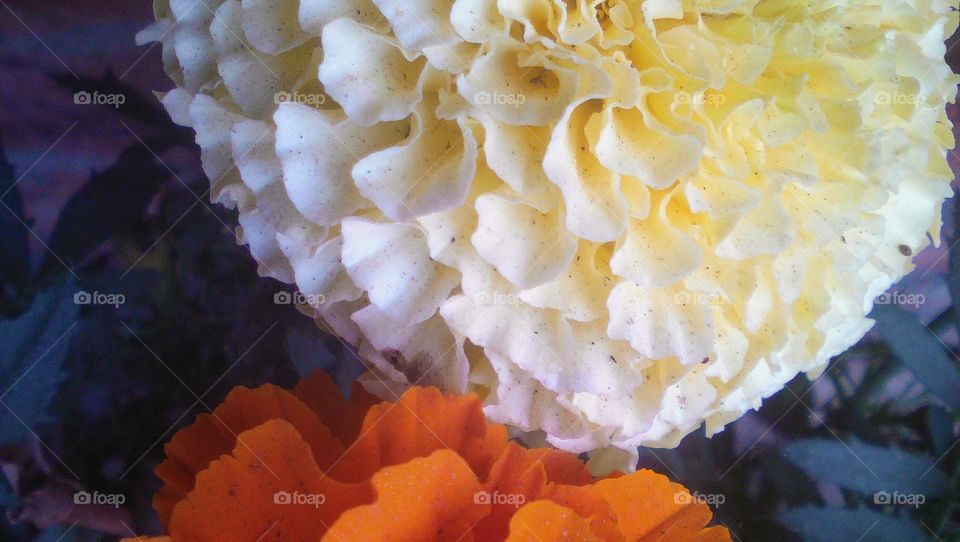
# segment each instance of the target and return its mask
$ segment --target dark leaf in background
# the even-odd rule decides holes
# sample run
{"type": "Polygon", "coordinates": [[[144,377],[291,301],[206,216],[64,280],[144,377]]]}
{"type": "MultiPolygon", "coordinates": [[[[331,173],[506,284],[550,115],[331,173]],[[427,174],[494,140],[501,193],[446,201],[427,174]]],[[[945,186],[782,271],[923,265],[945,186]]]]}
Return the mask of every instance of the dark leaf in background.
{"type": "Polygon", "coordinates": [[[798,505],[819,502],[819,495],[816,486],[804,472],[804,471],[788,461],[785,461],[779,450],[770,450],[759,455],[759,463],[764,473],[768,477],[776,495],[782,496],[786,503],[792,505],[798,505]]]}
{"type": "Polygon", "coordinates": [[[917,379],[945,404],[955,411],[960,411],[960,367],[940,340],[913,314],[907,312],[892,304],[877,305],[871,316],[877,321],[876,328],[900,363],[909,369],[917,379]]]}
{"type": "Polygon", "coordinates": [[[0,322],[0,392],[0,445],[16,442],[28,436],[32,427],[43,420],[47,408],[64,376],[63,365],[69,350],[78,316],[78,306],[74,301],[75,288],[65,285],[47,291],[37,296],[32,307],[16,320],[0,322]]]}
{"type": "Polygon", "coordinates": [[[341,344],[331,341],[329,336],[321,331],[313,322],[304,319],[287,330],[284,342],[284,348],[291,362],[302,379],[320,370],[329,373],[341,389],[348,394],[356,380],[365,369],[356,356],[341,344]]]}
{"type": "Polygon", "coordinates": [[[867,495],[873,495],[879,492],[896,492],[912,494],[923,494],[930,498],[942,495],[948,488],[948,478],[939,470],[932,468],[936,459],[932,457],[914,454],[893,448],[885,448],[869,445],[854,439],[844,442],[828,439],[803,439],[786,444],[783,449],[784,456],[791,462],[799,467],[816,481],[832,484],[867,495]]]}
{"type": "Polygon", "coordinates": [[[815,507],[790,508],[779,515],[779,521],[801,535],[809,542],[923,542],[931,539],[922,528],[906,519],[890,517],[867,509],[852,510],[836,509],[823,509],[815,507]]]}
{"type": "MultiPolygon", "coordinates": [[[[960,251],[950,249],[949,254],[947,280],[947,284],[952,302],[952,307],[954,315],[954,322],[960,323],[960,251]]],[[[959,239],[960,233],[956,230],[960,229],[960,225],[956,224],[956,220],[960,214],[960,197],[954,197],[954,212],[953,217],[955,222],[954,226],[955,230],[952,236],[947,237],[946,242],[948,242],[950,247],[954,247],[959,239]]]]}
{"type": "Polygon", "coordinates": [[[897,363],[887,363],[880,366],[866,376],[855,392],[852,402],[858,414],[866,418],[877,414],[882,411],[901,416],[909,415],[922,408],[937,403],[936,398],[929,393],[926,387],[919,383],[908,369],[897,363]]]}
{"type": "MultiPolygon", "coordinates": [[[[153,156],[165,151],[171,144],[160,141],[146,141],[150,149],[137,143],[123,151],[115,164],[103,172],[95,173],[87,184],[80,189],[66,204],[53,231],[49,245],[51,252],[70,266],[86,257],[101,244],[142,218],[160,183],[169,178],[170,172],[153,156]]],[[[65,269],[51,254],[41,267],[41,276],[46,278],[65,269]]]]}
{"type": "Polygon", "coordinates": [[[4,294],[3,285],[9,285],[17,289],[21,288],[27,283],[29,275],[29,266],[26,223],[20,192],[15,185],[15,179],[13,167],[7,161],[2,140],[0,140],[0,208],[0,294],[4,294]]]}
{"type": "Polygon", "coordinates": [[[20,504],[19,500],[6,478],[6,477],[0,475],[0,509],[8,509],[16,507],[20,504]]]}
{"type": "Polygon", "coordinates": [[[97,93],[123,97],[124,102],[115,107],[110,105],[103,106],[113,108],[129,117],[142,122],[154,128],[161,127],[171,128],[177,131],[181,131],[185,142],[190,143],[194,140],[190,131],[173,125],[169,117],[157,99],[153,96],[145,96],[134,87],[116,78],[112,71],[108,70],[102,78],[96,79],[83,77],[77,78],[71,74],[53,75],[52,78],[57,85],[75,94],[80,93],[97,93]]]}
{"type": "Polygon", "coordinates": [[[956,424],[956,420],[946,409],[937,406],[933,406],[928,409],[926,413],[933,453],[938,457],[946,454],[955,441],[954,432],[954,428],[956,424]]]}

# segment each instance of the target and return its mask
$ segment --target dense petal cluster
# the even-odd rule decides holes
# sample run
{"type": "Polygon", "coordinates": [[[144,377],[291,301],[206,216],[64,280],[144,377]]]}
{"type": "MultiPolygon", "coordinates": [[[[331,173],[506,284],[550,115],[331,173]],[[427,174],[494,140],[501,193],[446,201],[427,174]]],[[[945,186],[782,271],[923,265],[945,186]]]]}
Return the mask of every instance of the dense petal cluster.
{"type": "Polygon", "coordinates": [[[954,144],[944,105],[955,98],[957,80],[944,61],[944,39],[957,28],[957,13],[947,0],[341,0],[156,0],[157,22],[140,39],[163,41],[164,61],[178,88],[161,97],[175,121],[195,129],[214,200],[239,209],[241,241],[248,244],[263,273],[298,287],[305,311],[354,344],[374,369],[368,381],[384,390],[420,383],[480,395],[490,418],[542,436],[558,447],[578,453],[613,446],[627,455],[639,445],[670,446],[705,422],[711,435],[802,372],[815,373],[869,330],[872,301],[912,268],[911,258],[938,236],[941,203],[951,194],[946,153],[954,144]]]}
{"type": "Polygon", "coordinates": [[[656,539],[665,542],[731,542],[729,531],[720,526],[705,528],[712,515],[708,506],[666,477],[646,471],[594,481],[577,456],[554,450],[525,448],[508,440],[505,426],[486,423],[480,400],[474,396],[444,395],[434,388],[411,388],[395,403],[377,403],[359,386],[346,402],[327,376],[322,373],[303,381],[292,393],[270,385],[253,390],[237,387],[222,405],[177,434],[166,448],[168,458],[156,471],[165,483],[153,502],[170,536],[151,540],[165,542],[281,540],[287,542],[459,542],[624,542],[656,539]]]}

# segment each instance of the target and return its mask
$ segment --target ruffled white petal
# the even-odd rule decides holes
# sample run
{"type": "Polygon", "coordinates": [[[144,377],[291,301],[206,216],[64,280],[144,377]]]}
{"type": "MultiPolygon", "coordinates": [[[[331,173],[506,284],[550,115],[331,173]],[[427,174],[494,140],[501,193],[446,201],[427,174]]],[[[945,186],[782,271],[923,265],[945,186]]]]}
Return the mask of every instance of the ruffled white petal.
{"type": "Polygon", "coordinates": [[[397,323],[408,325],[422,322],[433,315],[459,281],[459,273],[442,266],[430,259],[425,235],[416,227],[402,224],[378,223],[356,218],[348,218],[342,224],[344,243],[342,251],[342,262],[354,283],[367,292],[371,302],[385,315],[397,323]]]}
{"type": "Polygon", "coordinates": [[[424,63],[422,59],[409,62],[402,51],[390,39],[351,19],[343,18],[326,25],[323,30],[324,59],[319,69],[319,78],[329,93],[341,106],[353,122],[369,127],[379,122],[399,120],[408,116],[422,99],[421,76],[424,63]]]}
{"type": "Polygon", "coordinates": [[[239,211],[238,241],[248,244],[261,274],[297,284],[299,310],[354,345],[369,370],[362,380],[371,390],[391,397],[414,383],[479,394],[489,416],[532,442],[590,454],[595,468],[632,468],[637,446],[672,446],[703,424],[712,435],[803,372],[817,376],[829,360],[867,333],[874,299],[912,269],[915,255],[939,239],[940,205],[951,193],[947,150],[955,144],[945,109],[960,82],[944,61],[946,39],[959,25],[955,8],[944,0],[761,2],[753,0],[497,0],[155,0],[156,22],[136,39],[163,41],[163,66],[178,88],[158,96],[176,123],[195,129],[213,200],[239,211]]]}
{"type": "Polygon", "coordinates": [[[432,104],[426,102],[414,114],[409,137],[402,144],[369,154],[355,165],[352,172],[353,179],[361,193],[376,204],[385,215],[394,220],[406,220],[457,207],[463,203],[475,174],[478,151],[475,139],[467,121],[462,119],[453,121],[437,118],[432,110],[432,104]]]}
{"type": "Polygon", "coordinates": [[[284,183],[291,201],[306,218],[320,225],[334,225],[361,209],[371,207],[372,203],[363,198],[351,178],[352,167],[366,155],[400,141],[404,137],[407,127],[402,123],[382,125],[374,129],[354,124],[337,111],[317,110],[301,104],[287,103],[279,107],[274,117],[277,128],[276,153],[281,164],[284,183]]]}

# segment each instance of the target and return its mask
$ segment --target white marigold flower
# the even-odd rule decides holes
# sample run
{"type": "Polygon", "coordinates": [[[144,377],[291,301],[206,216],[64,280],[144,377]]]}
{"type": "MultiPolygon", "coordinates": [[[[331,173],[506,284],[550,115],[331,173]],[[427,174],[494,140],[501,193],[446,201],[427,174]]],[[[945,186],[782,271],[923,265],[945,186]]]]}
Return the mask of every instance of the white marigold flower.
{"type": "Polygon", "coordinates": [[[140,37],[162,41],[166,68],[178,87],[161,98],[175,121],[195,128],[214,200],[239,209],[241,242],[248,244],[263,274],[296,285],[312,304],[301,308],[354,344],[373,368],[367,381],[382,392],[415,383],[480,394],[490,417],[574,452],[605,450],[601,463],[630,459],[637,446],[671,446],[704,423],[713,435],[801,372],[816,374],[868,331],[873,300],[913,268],[910,258],[938,238],[941,204],[951,193],[946,153],[954,144],[944,105],[955,98],[957,80],[944,61],[944,41],[958,26],[958,14],[946,0],[800,1],[712,0],[157,0],[157,23],[140,37]]]}

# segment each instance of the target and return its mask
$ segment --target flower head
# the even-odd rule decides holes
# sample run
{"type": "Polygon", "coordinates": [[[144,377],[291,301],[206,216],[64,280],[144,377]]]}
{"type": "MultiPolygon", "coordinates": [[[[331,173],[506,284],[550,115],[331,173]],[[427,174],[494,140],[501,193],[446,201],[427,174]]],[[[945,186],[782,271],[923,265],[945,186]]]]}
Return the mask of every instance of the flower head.
{"type": "Polygon", "coordinates": [[[292,393],[274,386],[235,389],[221,406],[177,434],[166,448],[168,458],[156,471],[165,483],[153,502],[170,536],[158,541],[227,540],[234,542],[269,540],[317,542],[495,541],[638,541],[654,534],[664,541],[730,542],[730,534],[722,527],[704,528],[712,516],[708,506],[681,486],[649,470],[594,481],[576,455],[547,449],[530,450],[508,441],[505,426],[486,423],[481,401],[474,396],[444,395],[434,388],[411,388],[395,403],[378,403],[359,387],[346,402],[327,376],[321,373],[302,382],[292,393]]]}
{"type": "Polygon", "coordinates": [[[803,372],[815,373],[866,333],[873,299],[913,268],[910,258],[938,237],[941,202],[951,194],[945,151],[954,144],[944,105],[955,98],[957,80],[944,61],[944,38],[957,29],[957,13],[946,0],[903,0],[764,2],[753,0],[343,0],[156,0],[157,22],[141,38],[162,40],[166,67],[178,87],[161,98],[175,121],[195,128],[215,200],[240,210],[240,240],[248,245],[264,274],[295,285],[308,301],[301,308],[356,345],[373,368],[369,381],[381,392],[420,383],[480,395],[490,418],[542,436],[558,447],[578,453],[613,446],[630,455],[638,445],[670,446],[705,422],[711,435],[803,372]]]}

